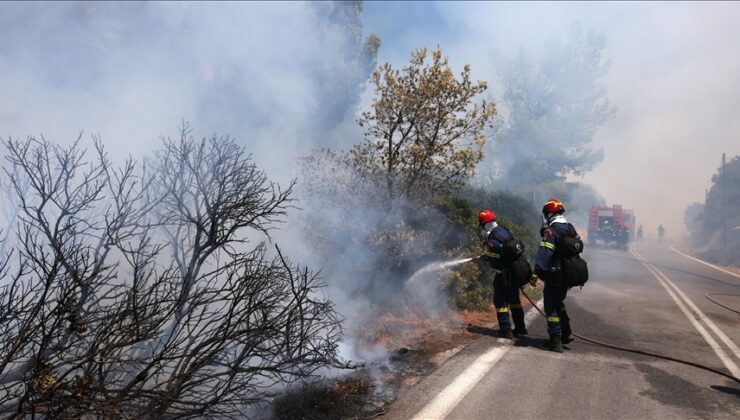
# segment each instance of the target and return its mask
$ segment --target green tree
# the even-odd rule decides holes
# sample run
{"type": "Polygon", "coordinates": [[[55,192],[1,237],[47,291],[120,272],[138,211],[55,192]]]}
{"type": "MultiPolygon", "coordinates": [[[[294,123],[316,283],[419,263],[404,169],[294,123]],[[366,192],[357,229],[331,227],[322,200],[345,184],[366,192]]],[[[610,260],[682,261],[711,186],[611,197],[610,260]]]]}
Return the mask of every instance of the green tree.
{"type": "Polygon", "coordinates": [[[386,63],[374,72],[370,79],[376,93],[370,110],[363,113],[357,122],[367,131],[365,141],[350,150],[351,163],[362,177],[372,179],[382,190],[383,199],[389,209],[399,199],[434,199],[459,187],[474,171],[476,165],[483,157],[482,149],[485,143],[483,131],[489,125],[496,112],[495,104],[484,100],[476,102],[477,97],[488,87],[484,81],[472,82],[470,76],[470,66],[466,64],[458,79],[455,75],[439,48],[431,53],[431,63],[426,49],[414,50],[409,65],[399,70],[386,63]]]}
{"type": "Polygon", "coordinates": [[[693,244],[702,244],[706,239],[703,234],[704,232],[703,226],[704,210],[704,203],[694,202],[687,207],[684,212],[684,221],[693,244]]]}
{"type": "Polygon", "coordinates": [[[603,159],[603,152],[588,147],[598,129],[611,119],[615,111],[608,100],[603,80],[611,64],[601,56],[605,45],[605,36],[595,32],[584,32],[579,25],[573,25],[564,42],[551,42],[544,57],[539,60],[532,59],[523,52],[514,57],[501,57],[497,67],[503,93],[501,101],[507,111],[507,119],[499,121],[493,132],[494,143],[489,143],[487,153],[492,157],[484,163],[494,179],[483,180],[487,182],[503,180],[508,187],[528,186],[556,180],[562,181],[570,174],[583,174],[603,159]]]}
{"type": "Polygon", "coordinates": [[[425,261],[445,257],[444,253],[459,244],[454,232],[460,228],[448,220],[438,207],[449,194],[463,184],[482,156],[483,132],[496,112],[494,104],[476,99],[486,88],[485,82],[471,82],[469,65],[457,76],[450,67],[447,59],[438,48],[430,54],[425,50],[414,51],[410,63],[400,70],[386,64],[376,70],[370,79],[376,94],[370,108],[357,121],[366,131],[366,138],[348,151],[318,150],[301,161],[302,174],[299,185],[301,200],[303,233],[312,246],[312,252],[327,262],[322,268],[330,283],[349,296],[360,295],[369,301],[385,303],[404,298],[406,279],[425,261]]]}
{"type": "Polygon", "coordinates": [[[310,3],[314,12],[319,35],[323,46],[325,59],[320,60],[312,72],[317,85],[317,91],[321,93],[321,111],[317,116],[322,129],[330,129],[348,119],[355,112],[361,95],[367,81],[377,64],[377,53],[381,43],[380,37],[374,34],[365,35],[363,30],[362,15],[363,1],[331,1],[310,3]]]}
{"type": "Polygon", "coordinates": [[[740,240],[738,231],[733,229],[740,225],[740,156],[734,156],[726,164],[723,172],[721,167],[712,178],[712,185],[707,194],[703,214],[703,231],[702,235],[708,246],[708,257],[719,261],[728,262],[732,261],[731,256],[740,254],[740,240]],[[728,231],[726,235],[727,249],[723,249],[724,245],[722,238],[722,233],[726,226],[728,231]]]}
{"type": "Polygon", "coordinates": [[[740,225],[740,185],[740,156],[735,156],[726,163],[723,174],[722,167],[712,178],[712,185],[707,194],[704,212],[705,215],[704,224],[705,229],[712,231],[719,231],[724,226],[723,219],[723,207],[727,206],[724,212],[726,219],[726,225],[730,228],[740,225]],[[723,187],[725,190],[723,199],[723,187]]]}

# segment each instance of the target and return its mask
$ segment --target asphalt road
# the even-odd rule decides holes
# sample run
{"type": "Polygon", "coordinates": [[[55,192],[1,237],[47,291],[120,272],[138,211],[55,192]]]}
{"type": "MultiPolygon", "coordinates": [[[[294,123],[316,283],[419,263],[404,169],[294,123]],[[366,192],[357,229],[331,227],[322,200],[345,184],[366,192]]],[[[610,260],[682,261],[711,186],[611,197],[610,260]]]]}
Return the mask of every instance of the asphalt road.
{"type": "MultiPolygon", "coordinates": [[[[715,374],[685,365],[605,348],[576,339],[562,355],[537,349],[546,340],[545,321],[537,315],[529,327],[530,337],[513,342],[485,335],[449,360],[434,373],[403,393],[388,408],[385,418],[516,419],[608,419],[740,418],[740,384],[715,374]]],[[[656,352],[705,364],[739,376],[740,358],[740,316],[707,300],[704,294],[740,294],[740,279],[689,259],[672,251],[667,244],[639,243],[629,251],[592,249],[587,251],[591,279],[582,290],[573,289],[566,300],[574,331],[594,339],[656,352]]],[[[714,296],[716,300],[740,311],[740,297],[714,296]]]]}

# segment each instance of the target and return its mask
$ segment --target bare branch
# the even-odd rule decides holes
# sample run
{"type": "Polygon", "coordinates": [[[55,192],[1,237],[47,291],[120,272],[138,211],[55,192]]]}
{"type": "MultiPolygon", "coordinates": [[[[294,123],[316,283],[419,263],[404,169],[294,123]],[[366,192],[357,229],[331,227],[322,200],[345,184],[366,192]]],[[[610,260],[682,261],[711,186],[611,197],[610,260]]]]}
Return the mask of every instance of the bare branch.
{"type": "Polygon", "coordinates": [[[100,139],[94,138],[95,152],[91,159],[79,140],[65,148],[44,140],[7,141],[10,183],[19,203],[18,245],[0,260],[0,330],[7,339],[0,344],[0,415],[14,417],[41,414],[48,417],[175,417],[232,416],[244,412],[246,407],[269,400],[274,385],[316,373],[319,368],[336,363],[336,345],[341,330],[331,302],[316,299],[315,292],[322,285],[311,271],[291,265],[278,249],[275,258],[269,258],[263,241],[291,205],[292,184],[282,190],[258,170],[245,150],[229,138],[192,139],[185,124],[178,141],[165,140],[155,159],[140,164],[130,159],[115,168],[108,159],[100,139]]]}

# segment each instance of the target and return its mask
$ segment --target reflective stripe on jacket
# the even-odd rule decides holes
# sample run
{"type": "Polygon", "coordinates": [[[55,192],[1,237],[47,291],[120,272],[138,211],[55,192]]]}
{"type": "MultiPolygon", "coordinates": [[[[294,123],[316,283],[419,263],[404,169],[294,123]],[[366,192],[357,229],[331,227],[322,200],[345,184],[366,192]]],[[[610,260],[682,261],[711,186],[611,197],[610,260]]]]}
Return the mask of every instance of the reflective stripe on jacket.
{"type": "Polygon", "coordinates": [[[560,237],[565,234],[577,234],[574,227],[568,223],[553,223],[542,231],[542,238],[537,252],[535,264],[535,273],[538,275],[549,272],[557,261],[553,258],[557,250],[557,245],[560,237]]]}
{"type": "Polygon", "coordinates": [[[503,249],[503,241],[507,241],[514,236],[505,228],[501,226],[497,226],[489,233],[486,245],[487,252],[481,257],[484,259],[495,269],[500,271],[504,269],[502,261],[503,249]]]}

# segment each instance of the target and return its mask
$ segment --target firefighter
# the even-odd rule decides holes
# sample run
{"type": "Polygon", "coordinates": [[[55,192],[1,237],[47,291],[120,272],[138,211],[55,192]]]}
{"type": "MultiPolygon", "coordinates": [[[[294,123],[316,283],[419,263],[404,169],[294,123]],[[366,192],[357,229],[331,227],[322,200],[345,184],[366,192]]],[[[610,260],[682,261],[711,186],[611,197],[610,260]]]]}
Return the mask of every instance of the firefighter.
{"type": "Polygon", "coordinates": [[[494,289],[493,300],[496,310],[500,336],[509,339],[527,334],[520,297],[519,288],[512,283],[510,268],[513,257],[507,255],[505,245],[517,242],[508,229],[498,225],[495,214],[489,209],[484,209],[479,214],[479,225],[482,237],[485,241],[487,253],[474,259],[481,259],[488,263],[495,273],[493,285],[494,289]],[[515,327],[513,332],[511,328],[510,312],[515,327]]]}
{"type": "Polygon", "coordinates": [[[547,319],[547,329],[549,336],[549,341],[545,348],[552,351],[562,353],[563,345],[572,341],[570,321],[564,302],[568,289],[562,276],[560,256],[558,250],[559,239],[565,235],[578,235],[574,228],[564,217],[565,208],[561,202],[556,199],[551,199],[543,206],[542,213],[543,228],[541,230],[541,241],[538,250],[535,263],[535,275],[544,281],[544,308],[547,319]]]}
{"type": "Polygon", "coordinates": [[[644,226],[640,225],[637,231],[637,240],[640,242],[644,241],[643,240],[643,227],[644,226]]]}
{"type": "Polygon", "coordinates": [[[629,229],[626,225],[622,224],[617,224],[617,238],[618,246],[625,250],[629,249],[628,248],[630,233],[629,229]]]}
{"type": "Polygon", "coordinates": [[[658,237],[660,242],[662,242],[664,237],[665,231],[665,229],[661,223],[658,228],[658,237]]]}

